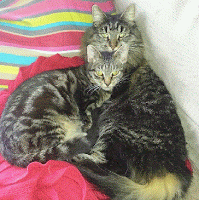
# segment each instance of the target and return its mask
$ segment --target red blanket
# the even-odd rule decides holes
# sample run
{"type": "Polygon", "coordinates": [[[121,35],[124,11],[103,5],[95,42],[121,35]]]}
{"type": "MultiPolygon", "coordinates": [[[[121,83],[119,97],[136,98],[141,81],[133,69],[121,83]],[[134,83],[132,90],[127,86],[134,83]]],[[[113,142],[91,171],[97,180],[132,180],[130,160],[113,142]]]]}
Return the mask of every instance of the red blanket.
{"type": "MultiPolygon", "coordinates": [[[[55,161],[53,160],[49,161],[45,164],[43,164],[36,162],[31,163],[27,168],[21,168],[11,165],[7,162],[0,155],[0,199],[3,200],[72,200],[104,200],[109,199],[108,197],[96,190],[94,186],[85,180],[84,178],[75,166],[63,161],[55,161]]],[[[19,84],[41,72],[49,70],[66,68],[71,67],[76,67],[80,65],[84,64],[84,62],[81,58],[77,57],[69,58],[63,57],[57,54],[48,58],[43,57],[39,57],[36,62],[27,67],[21,68],[17,77],[14,81],[10,82],[8,90],[0,91],[0,115],[1,115],[8,97],[15,90],[19,84]]]]}

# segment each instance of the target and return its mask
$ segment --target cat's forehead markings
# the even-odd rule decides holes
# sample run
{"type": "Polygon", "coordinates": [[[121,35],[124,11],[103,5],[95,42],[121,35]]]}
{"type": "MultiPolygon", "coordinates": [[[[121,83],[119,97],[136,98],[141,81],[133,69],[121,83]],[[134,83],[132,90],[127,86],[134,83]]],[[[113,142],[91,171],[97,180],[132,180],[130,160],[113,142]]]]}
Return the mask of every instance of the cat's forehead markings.
{"type": "Polygon", "coordinates": [[[118,22],[119,21],[115,22],[115,28],[118,28],[118,22]]]}
{"type": "Polygon", "coordinates": [[[106,27],[110,30],[113,30],[118,28],[118,21],[114,22],[110,22],[112,21],[108,22],[105,26],[108,26],[106,27]]]}
{"type": "Polygon", "coordinates": [[[113,52],[104,51],[102,52],[101,53],[102,57],[103,55],[103,60],[106,61],[110,60],[111,59],[113,54],[115,53],[113,52]]]}
{"type": "Polygon", "coordinates": [[[110,15],[108,18],[108,23],[107,23],[110,29],[117,29],[118,27],[118,21],[121,15],[110,15]]]}
{"type": "Polygon", "coordinates": [[[111,21],[109,25],[110,29],[112,29],[112,25],[111,21]]]}

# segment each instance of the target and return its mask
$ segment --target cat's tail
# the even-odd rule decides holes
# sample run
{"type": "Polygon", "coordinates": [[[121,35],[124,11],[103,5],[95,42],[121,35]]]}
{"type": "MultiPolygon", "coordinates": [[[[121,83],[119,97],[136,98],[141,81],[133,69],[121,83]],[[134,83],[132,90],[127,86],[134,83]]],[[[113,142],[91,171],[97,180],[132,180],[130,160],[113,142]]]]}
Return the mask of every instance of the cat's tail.
{"type": "Polygon", "coordinates": [[[184,195],[187,189],[190,182],[181,179],[176,175],[172,173],[167,173],[163,176],[157,176],[152,179],[146,184],[139,184],[128,178],[106,170],[102,169],[96,165],[89,163],[93,166],[86,167],[84,166],[80,166],[79,169],[86,178],[109,196],[114,200],[166,200],[181,199],[184,195]]]}

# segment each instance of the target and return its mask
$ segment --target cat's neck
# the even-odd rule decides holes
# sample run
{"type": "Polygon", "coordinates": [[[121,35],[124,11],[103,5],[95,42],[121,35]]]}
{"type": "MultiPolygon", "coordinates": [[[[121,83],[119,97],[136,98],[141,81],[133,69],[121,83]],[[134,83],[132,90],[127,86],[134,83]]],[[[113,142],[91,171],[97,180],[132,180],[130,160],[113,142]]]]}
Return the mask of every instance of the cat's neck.
{"type": "Polygon", "coordinates": [[[150,74],[151,74],[155,75],[153,71],[149,66],[146,60],[144,58],[140,66],[136,69],[134,73],[132,73],[130,80],[130,90],[132,90],[135,86],[136,85],[138,80],[141,81],[143,81],[140,79],[144,79],[142,80],[145,81],[146,77],[147,76],[150,74]]]}

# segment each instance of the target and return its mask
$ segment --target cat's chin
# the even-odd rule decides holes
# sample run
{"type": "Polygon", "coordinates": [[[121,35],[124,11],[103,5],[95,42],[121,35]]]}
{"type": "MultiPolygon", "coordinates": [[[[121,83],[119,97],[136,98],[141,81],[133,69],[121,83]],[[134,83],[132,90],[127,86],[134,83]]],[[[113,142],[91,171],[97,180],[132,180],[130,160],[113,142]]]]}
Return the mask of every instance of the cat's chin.
{"type": "Polygon", "coordinates": [[[101,86],[102,90],[109,92],[112,92],[113,88],[114,87],[102,87],[101,86]]]}

